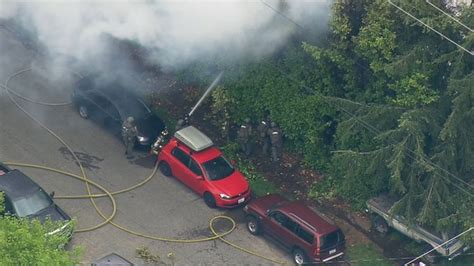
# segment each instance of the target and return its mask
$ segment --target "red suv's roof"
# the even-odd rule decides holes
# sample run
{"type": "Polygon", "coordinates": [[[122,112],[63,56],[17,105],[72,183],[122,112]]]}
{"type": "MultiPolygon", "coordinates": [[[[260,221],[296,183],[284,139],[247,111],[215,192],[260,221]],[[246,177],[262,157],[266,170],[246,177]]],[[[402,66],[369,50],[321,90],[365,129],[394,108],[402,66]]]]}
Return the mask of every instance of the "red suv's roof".
{"type": "Polygon", "coordinates": [[[192,158],[198,162],[199,163],[203,163],[210,160],[222,155],[222,153],[219,149],[214,146],[207,148],[204,150],[198,152],[194,151],[182,142],[177,139],[173,137],[172,141],[175,141],[182,149],[191,154],[192,158]]]}
{"type": "Polygon", "coordinates": [[[339,229],[334,225],[325,220],[325,219],[316,213],[310,208],[300,202],[289,202],[278,208],[286,213],[290,215],[291,218],[296,218],[296,220],[305,222],[305,223],[309,228],[314,230],[315,233],[320,235],[330,233],[339,229]]]}

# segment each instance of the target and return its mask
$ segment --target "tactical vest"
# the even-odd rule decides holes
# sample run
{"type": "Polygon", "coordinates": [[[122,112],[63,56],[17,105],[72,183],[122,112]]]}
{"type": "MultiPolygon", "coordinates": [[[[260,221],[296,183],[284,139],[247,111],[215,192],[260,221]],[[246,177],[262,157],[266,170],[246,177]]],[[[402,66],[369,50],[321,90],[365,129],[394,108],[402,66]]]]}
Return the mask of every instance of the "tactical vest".
{"type": "Polygon", "coordinates": [[[249,126],[245,125],[241,125],[239,129],[238,136],[239,138],[244,139],[249,139],[250,135],[250,132],[251,128],[249,126]]]}
{"type": "Polygon", "coordinates": [[[278,130],[271,130],[270,139],[271,139],[271,143],[274,144],[281,144],[281,132],[278,130]]]}
{"type": "Polygon", "coordinates": [[[268,124],[264,121],[260,121],[262,122],[259,124],[257,129],[259,133],[260,138],[262,138],[266,137],[267,132],[268,128],[268,124]]]}

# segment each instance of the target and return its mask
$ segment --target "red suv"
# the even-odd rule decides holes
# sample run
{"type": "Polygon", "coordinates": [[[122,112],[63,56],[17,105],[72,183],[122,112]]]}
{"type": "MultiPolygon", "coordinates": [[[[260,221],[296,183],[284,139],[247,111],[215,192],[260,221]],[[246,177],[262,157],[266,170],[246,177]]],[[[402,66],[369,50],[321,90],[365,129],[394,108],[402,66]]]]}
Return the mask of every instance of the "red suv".
{"type": "Polygon", "coordinates": [[[204,198],[205,203],[212,208],[217,207],[229,208],[238,206],[243,204],[249,200],[251,196],[249,185],[245,177],[224,158],[222,153],[205,134],[192,126],[188,126],[176,132],[169,142],[164,146],[158,156],[159,167],[162,173],[166,176],[173,176],[180,180],[204,198]]]}
{"type": "Polygon", "coordinates": [[[244,210],[247,214],[247,228],[251,234],[257,235],[263,232],[279,241],[282,245],[290,249],[293,255],[294,262],[299,265],[307,263],[324,262],[334,259],[343,255],[345,248],[345,239],[344,235],[340,229],[327,221],[305,205],[299,202],[290,202],[281,196],[277,195],[270,195],[252,201],[252,202],[244,207],[244,210]]]}

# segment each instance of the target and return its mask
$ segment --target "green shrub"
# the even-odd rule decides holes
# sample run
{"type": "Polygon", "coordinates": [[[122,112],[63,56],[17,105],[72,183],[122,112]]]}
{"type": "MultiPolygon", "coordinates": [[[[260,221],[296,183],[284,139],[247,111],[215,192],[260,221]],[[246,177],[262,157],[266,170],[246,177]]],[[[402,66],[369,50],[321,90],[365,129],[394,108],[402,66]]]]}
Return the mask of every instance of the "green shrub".
{"type": "Polygon", "coordinates": [[[238,144],[234,142],[231,142],[223,147],[222,146],[222,150],[228,159],[235,162],[236,166],[242,174],[246,177],[255,196],[262,196],[270,194],[279,193],[279,189],[274,184],[269,181],[262,175],[257,171],[253,163],[240,157],[238,153],[240,148],[238,144]]]}

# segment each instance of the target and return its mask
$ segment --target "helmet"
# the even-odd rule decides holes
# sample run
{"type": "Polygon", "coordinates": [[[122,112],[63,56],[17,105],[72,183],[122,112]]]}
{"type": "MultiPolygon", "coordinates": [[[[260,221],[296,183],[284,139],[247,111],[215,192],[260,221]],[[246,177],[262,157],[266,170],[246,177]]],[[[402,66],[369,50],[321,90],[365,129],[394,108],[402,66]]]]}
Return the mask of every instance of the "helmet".
{"type": "Polygon", "coordinates": [[[277,126],[276,122],[271,122],[271,127],[276,127],[277,126]]]}
{"type": "Polygon", "coordinates": [[[246,123],[250,123],[250,118],[245,118],[244,121],[246,123]]]}
{"type": "Polygon", "coordinates": [[[134,122],[134,118],[130,116],[131,117],[128,117],[126,121],[129,123],[133,123],[134,122]]]}

